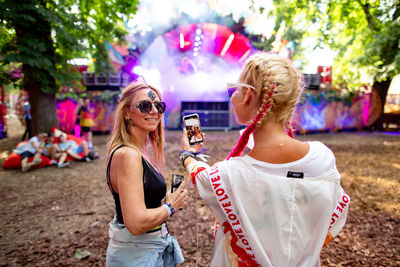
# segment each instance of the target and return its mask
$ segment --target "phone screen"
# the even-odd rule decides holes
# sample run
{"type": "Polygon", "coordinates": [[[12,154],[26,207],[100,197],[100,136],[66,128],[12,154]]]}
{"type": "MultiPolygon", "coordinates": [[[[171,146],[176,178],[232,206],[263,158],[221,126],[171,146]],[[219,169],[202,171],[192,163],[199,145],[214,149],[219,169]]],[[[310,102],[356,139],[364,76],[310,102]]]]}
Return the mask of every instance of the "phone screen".
{"type": "Polygon", "coordinates": [[[198,115],[199,114],[190,114],[192,115],[188,115],[183,118],[184,122],[186,128],[189,141],[189,144],[192,145],[194,144],[203,142],[203,138],[200,125],[200,121],[198,115]]]}
{"type": "Polygon", "coordinates": [[[184,176],[179,174],[172,174],[171,181],[171,193],[173,193],[180,185],[184,179],[184,176]]]}

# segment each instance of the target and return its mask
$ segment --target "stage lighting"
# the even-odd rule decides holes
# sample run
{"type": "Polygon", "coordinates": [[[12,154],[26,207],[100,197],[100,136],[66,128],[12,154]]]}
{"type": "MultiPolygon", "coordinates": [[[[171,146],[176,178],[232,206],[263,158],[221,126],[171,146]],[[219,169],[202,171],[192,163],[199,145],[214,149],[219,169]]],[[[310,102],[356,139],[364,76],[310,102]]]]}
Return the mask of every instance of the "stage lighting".
{"type": "Polygon", "coordinates": [[[135,66],[132,70],[132,72],[138,74],[138,75],[142,75],[143,73],[143,68],[140,66],[135,66]]]}
{"type": "Polygon", "coordinates": [[[184,48],[185,44],[184,37],[183,33],[180,33],[180,47],[181,49],[184,48]]]}

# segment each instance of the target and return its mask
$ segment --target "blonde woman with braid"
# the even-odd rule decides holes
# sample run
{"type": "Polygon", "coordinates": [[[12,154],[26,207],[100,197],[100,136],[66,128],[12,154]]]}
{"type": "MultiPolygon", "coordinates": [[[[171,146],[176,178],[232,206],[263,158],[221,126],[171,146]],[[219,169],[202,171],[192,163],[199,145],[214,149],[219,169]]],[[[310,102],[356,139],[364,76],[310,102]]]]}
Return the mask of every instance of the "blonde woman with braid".
{"type": "Polygon", "coordinates": [[[237,83],[229,85],[228,91],[238,122],[248,126],[227,159],[210,167],[206,164],[195,159],[195,154],[202,146],[190,146],[184,133],[182,137],[182,150],[180,157],[202,199],[210,206],[217,218],[219,225],[216,235],[211,266],[302,266],[307,267],[320,265],[319,256],[321,250],[342,228],[346,219],[350,199],[344,192],[340,184],[340,177],[335,164],[335,157],[330,149],[318,141],[302,142],[294,139],[290,122],[301,91],[301,82],[297,72],[288,61],[277,55],[260,52],[250,57],[246,62],[237,83]],[[241,156],[251,134],[254,138],[254,146],[247,155],[241,156]]]}
{"type": "Polygon", "coordinates": [[[109,242],[106,257],[106,266],[175,266],[184,260],[178,243],[175,238],[169,235],[166,221],[184,205],[187,194],[183,184],[172,194],[166,194],[166,184],[161,171],[164,161],[163,141],[164,143],[162,120],[166,105],[162,102],[160,94],[154,87],[141,83],[132,83],[125,88],[121,95],[120,99],[115,111],[114,126],[108,142],[108,161],[106,176],[108,185],[115,202],[116,214],[109,227],[109,242]],[[149,155],[147,147],[152,146],[152,157],[149,155]],[[164,197],[166,202],[162,204],[164,197]]]}

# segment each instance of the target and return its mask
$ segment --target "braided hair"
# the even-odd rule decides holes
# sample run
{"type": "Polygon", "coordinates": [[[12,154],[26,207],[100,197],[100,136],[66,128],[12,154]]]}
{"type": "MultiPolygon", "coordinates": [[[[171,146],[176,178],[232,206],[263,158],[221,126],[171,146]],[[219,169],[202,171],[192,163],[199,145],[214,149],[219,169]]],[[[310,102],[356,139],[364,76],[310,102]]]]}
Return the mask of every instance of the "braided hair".
{"type": "Polygon", "coordinates": [[[260,100],[260,105],[257,113],[253,119],[252,123],[248,125],[235,146],[227,158],[240,156],[248,142],[251,133],[253,132],[267,120],[274,120],[282,123],[286,129],[288,135],[293,138],[293,129],[291,125],[291,119],[301,91],[300,78],[297,72],[287,60],[277,55],[271,54],[264,52],[259,52],[249,58],[246,62],[239,79],[243,83],[254,86],[257,90],[257,93],[260,100]]]}
{"type": "Polygon", "coordinates": [[[231,152],[227,159],[228,159],[232,157],[240,156],[244,148],[247,144],[251,133],[257,128],[258,124],[261,120],[270,107],[270,101],[273,91],[273,87],[268,94],[268,100],[264,102],[260,108],[261,109],[258,113],[254,118],[252,123],[248,126],[246,128],[242,135],[240,137],[237,144],[231,152]]]}

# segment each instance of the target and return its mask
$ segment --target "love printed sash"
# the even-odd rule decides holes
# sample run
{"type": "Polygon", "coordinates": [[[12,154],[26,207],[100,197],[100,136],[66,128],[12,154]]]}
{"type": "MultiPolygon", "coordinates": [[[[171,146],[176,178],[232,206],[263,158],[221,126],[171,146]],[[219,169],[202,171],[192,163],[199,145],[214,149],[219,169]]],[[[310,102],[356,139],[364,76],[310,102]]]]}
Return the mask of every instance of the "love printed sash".
{"type": "Polygon", "coordinates": [[[330,221],[329,231],[331,228],[335,223],[341,216],[343,213],[343,212],[348,206],[350,202],[350,197],[343,191],[342,195],[341,196],[331,217],[331,223],[330,221]]]}
{"type": "Polygon", "coordinates": [[[238,246],[232,246],[232,242],[231,245],[232,249],[239,258],[243,258],[243,254],[247,255],[246,262],[253,262],[252,266],[261,266],[257,261],[254,254],[252,249],[246,237],[236,212],[233,207],[226,189],[224,182],[221,178],[219,174],[219,170],[217,165],[214,165],[210,171],[210,182],[215,196],[218,201],[219,205],[223,211],[227,219],[227,221],[230,225],[233,231],[230,231],[241,243],[245,249],[239,248],[246,252],[237,254],[238,246]]]}

